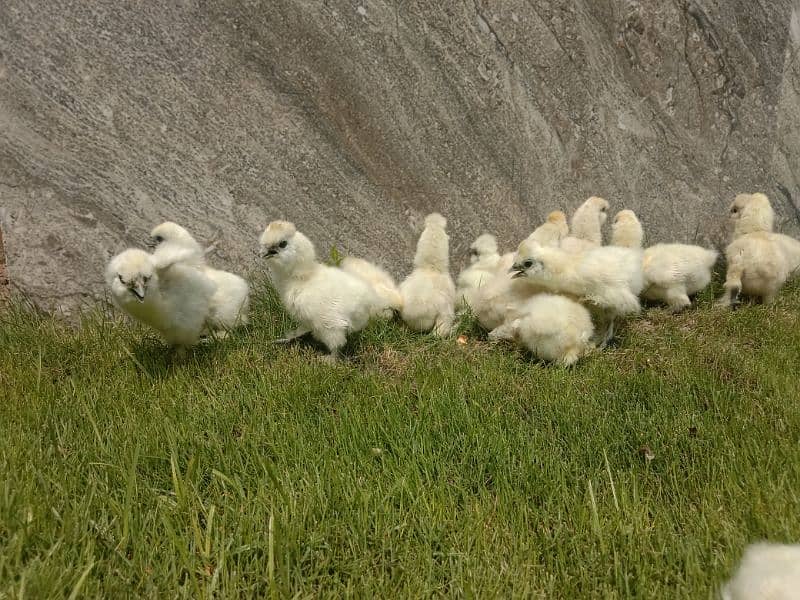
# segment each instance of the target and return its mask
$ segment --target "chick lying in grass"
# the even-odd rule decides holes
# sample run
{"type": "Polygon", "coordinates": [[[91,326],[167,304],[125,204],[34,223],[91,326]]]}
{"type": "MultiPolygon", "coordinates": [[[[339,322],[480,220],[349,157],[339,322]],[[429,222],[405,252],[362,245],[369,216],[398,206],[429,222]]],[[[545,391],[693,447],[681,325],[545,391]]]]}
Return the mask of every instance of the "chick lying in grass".
{"type": "Polygon", "coordinates": [[[381,302],[376,307],[377,311],[374,316],[389,319],[393,317],[395,311],[400,311],[402,307],[402,297],[398,287],[392,276],[382,268],[370,262],[360,258],[348,256],[341,261],[340,268],[344,271],[361,279],[372,287],[381,302]]]}
{"type": "MultiPolygon", "coordinates": [[[[691,305],[690,296],[702,290],[709,285],[712,277],[712,270],[718,256],[718,252],[694,245],[679,244],[657,244],[644,250],[642,261],[644,284],[642,295],[646,299],[665,303],[674,312],[678,312],[691,305]]],[[[639,220],[632,210],[624,210],[617,213],[612,229],[612,245],[636,249],[642,249],[643,230],[639,220]]]]}
{"type": "Polygon", "coordinates": [[[587,199],[581,206],[577,208],[572,217],[569,229],[569,235],[561,240],[560,247],[566,251],[573,253],[579,253],[602,245],[602,225],[606,222],[609,205],[605,199],[593,196],[587,199]]]}
{"type": "Polygon", "coordinates": [[[228,331],[248,322],[249,304],[249,285],[243,278],[229,272],[209,267],[205,261],[205,251],[195,239],[184,227],[172,222],[166,222],[159,225],[152,230],[146,244],[153,249],[153,258],[156,264],[172,264],[181,263],[196,268],[215,284],[215,292],[211,299],[207,327],[208,332],[218,337],[224,337],[228,331]]]}
{"type": "Polygon", "coordinates": [[[640,309],[638,296],[643,287],[642,260],[640,251],[616,247],[598,247],[576,255],[559,248],[542,247],[534,242],[524,241],[519,247],[513,267],[515,278],[523,278],[533,284],[555,293],[568,294],[596,308],[606,323],[605,331],[600,340],[600,347],[605,346],[613,337],[615,320],[620,317],[638,313],[640,309]]]}
{"type": "Polygon", "coordinates": [[[774,213],[766,194],[738,194],[730,208],[730,221],[733,227],[733,241],[726,247],[727,270],[724,293],[718,304],[725,306],[734,306],[739,303],[740,294],[762,299],[764,303],[772,303],[782,285],[800,269],[800,241],[785,235],[773,233],[774,213]]]}
{"type": "Polygon", "coordinates": [[[520,317],[507,321],[489,333],[489,339],[510,339],[518,342],[539,358],[566,366],[572,365],[589,352],[593,346],[591,341],[594,331],[591,317],[587,309],[578,303],[563,296],[543,293],[532,296],[519,310],[520,317]]]}
{"type": "Polygon", "coordinates": [[[106,281],[115,304],[135,319],[157,330],[168,344],[176,348],[180,354],[197,342],[206,326],[216,285],[197,268],[177,262],[171,263],[165,260],[157,263],[151,255],[139,249],[127,249],[110,260],[106,270],[106,281]]]}
{"type": "Polygon", "coordinates": [[[361,279],[338,268],[324,265],[317,261],[315,249],[311,241],[289,222],[275,221],[269,224],[260,238],[260,255],[266,260],[271,280],[286,310],[300,324],[297,329],[286,334],[279,342],[287,342],[309,333],[318,341],[325,345],[329,352],[328,361],[335,361],[346,342],[348,334],[359,331],[364,328],[381,303],[372,287],[361,279]]]}
{"type": "Polygon", "coordinates": [[[796,600],[800,595],[800,545],[765,543],[757,543],[749,546],[746,550],[737,571],[734,576],[722,589],[722,600],[796,600]]]}
{"type": "Polygon", "coordinates": [[[426,216],[424,229],[418,241],[414,262],[414,271],[399,285],[403,301],[401,316],[404,322],[414,331],[427,332],[433,330],[436,335],[443,337],[449,335],[452,329],[454,320],[455,286],[449,272],[449,240],[446,230],[446,219],[436,212],[426,216]]]}
{"type": "Polygon", "coordinates": [[[470,265],[461,272],[457,279],[457,290],[456,294],[459,310],[468,307],[474,307],[477,291],[480,288],[495,276],[500,257],[497,250],[497,243],[495,237],[490,234],[482,234],[470,246],[469,253],[470,265]]]}

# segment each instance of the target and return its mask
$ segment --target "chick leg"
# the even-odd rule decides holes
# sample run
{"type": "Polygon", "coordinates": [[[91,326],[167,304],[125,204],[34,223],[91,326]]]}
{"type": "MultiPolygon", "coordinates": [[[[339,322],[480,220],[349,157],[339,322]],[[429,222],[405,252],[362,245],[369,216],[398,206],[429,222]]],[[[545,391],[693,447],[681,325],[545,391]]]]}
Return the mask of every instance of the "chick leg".
{"type": "Polygon", "coordinates": [[[433,329],[435,334],[440,337],[447,337],[451,332],[453,328],[454,314],[451,310],[451,312],[439,314],[436,318],[433,329]]]}
{"type": "Polygon", "coordinates": [[[288,343],[305,335],[309,333],[312,329],[305,327],[299,327],[295,329],[288,331],[282,336],[284,337],[273,340],[273,343],[280,344],[284,343],[288,343]]]}
{"type": "Polygon", "coordinates": [[[346,330],[343,328],[334,328],[330,329],[320,329],[313,332],[314,337],[328,348],[330,354],[323,359],[327,362],[334,363],[339,359],[339,351],[346,343],[346,330]]]}
{"type": "Polygon", "coordinates": [[[691,305],[691,301],[686,293],[686,289],[682,286],[669,288],[666,293],[666,300],[670,311],[674,313],[680,312],[691,305]]]}
{"type": "Polygon", "coordinates": [[[506,322],[489,332],[488,337],[489,340],[506,340],[513,339],[514,335],[513,330],[513,324],[506,322]]]}
{"type": "Polygon", "coordinates": [[[741,291],[743,270],[742,266],[738,264],[738,260],[734,259],[729,264],[724,285],[724,295],[718,300],[717,304],[724,307],[730,307],[735,309],[740,302],[739,296],[741,291]]]}
{"type": "Polygon", "coordinates": [[[607,328],[601,339],[601,341],[597,348],[604,349],[613,338],[614,337],[615,323],[615,318],[611,316],[608,320],[607,328]]]}

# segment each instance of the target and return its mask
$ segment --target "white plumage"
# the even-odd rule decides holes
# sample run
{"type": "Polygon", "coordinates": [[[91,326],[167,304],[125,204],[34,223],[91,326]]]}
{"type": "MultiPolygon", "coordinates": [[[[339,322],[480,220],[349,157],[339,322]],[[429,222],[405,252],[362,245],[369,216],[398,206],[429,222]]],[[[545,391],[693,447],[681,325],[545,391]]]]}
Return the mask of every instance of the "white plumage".
{"type": "Polygon", "coordinates": [[[196,268],[185,264],[163,261],[157,265],[152,256],[146,252],[136,249],[129,249],[112,258],[106,270],[106,281],[115,303],[129,315],[157,330],[168,344],[182,350],[195,344],[199,339],[206,325],[212,298],[216,289],[214,283],[196,268]]]}
{"type": "Polygon", "coordinates": [[[400,290],[403,300],[401,315],[405,323],[413,330],[422,332],[433,331],[440,336],[447,336],[452,329],[454,318],[455,286],[449,272],[449,240],[446,230],[446,219],[437,212],[426,216],[424,229],[418,241],[414,262],[414,271],[400,284],[400,290]]]}
{"type": "Polygon", "coordinates": [[[363,329],[381,302],[372,287],[361,279],[336,267],[330,267],[317,262],[313,243],[291,223],[283,221],[274,221],[269,224],[260,238],[261,256],[266,259],[271,280],[277,291],[286,310],[299,324],[298,329],[288,334],[282,341],[289,341],[310,332],[314,338],[326,346],[330,353],[330,359],[335,361],[341,348],[345,345],[348,334],[363,329]]]}
{"type": "Polygon", "coordinates": [[[395,311],[400,311],[402,306],[402,297],[396,283],[390,274],[380,267],[370,262],[360,258],[349,256],[341,261],[340,269],[361,279],[371,286],[381,301],[377,307],[376,317],[391,318],[395,311]]]}
{"type": "Polygon", "coordinates": [[[565,213],[559,210],[549,212],[544,223],[532,232],[527,239],[538,243],[543,246],[559,246],[562,242],[569,234],[569,229],[565,213]]]}
{"type": "Polygon", "coordinates": [[[497,245],[495,237],[490,234],[482,234],[470,246],[470,265],[461,272],[457,279],[457,299],[459,308],[474,307],[478,289],[487,284],[496,274],[500,257],[497,251],[497,245]]]}
{"type": "Polygon", "coordinates": [[[797,600],[800,596],[800,545],[795,545],[768,543],[756,543],[747,547],[736,574],[722,589],[722,600],[797,600]]]}
{"type": "Polygon", "coordinates": [[[489,339],[512,339],[518,342],[539,358],[569,366],[593,349],[591,341],[594,331],[590,315],[587,309],[578,303],[563,296],[543,293],[532,296],[519,310],[520,317],[507,321],[490,332],[489,339]]]}
{"type": "MultiPolygon", "coordinates": [[[[644,281],[642,296],[648,299],[665,303],[673,311],[677,312],[691,305],[690,296],[704,289],[711,281],[713,268],[718,256],[718,252],[694,245],[680,244],[657,244],[644,250],[642,262],[644,281]]],[[[643,232],[641,223],[633,211],[624,210],[617,213],[612,229],[612,245],[637,249],[642,247],[643,232]]]]}
{"type": "Polygon", "coordinates": [[[730,220],[733,226],[733,239],[726,249],[727,269],[724,294],[719,303],[725,306],[736,305],[739,300],[739,294],[760,298],[767,304],[773,300],[782,286],[800,267],[800,242],[788,236],[772,232],[774,213],[767,197],[759,192],[754,194],[741,194],[736,197],[730,208],[730,220]]]}
{"type": "Polygon", "coordinates": [[[157,265],[180,263],[195,267],[215,284],[215,292],[211,300],[207,322],[208,330],[218,335],[223,335],[237,326],[248,322],[249,304],[249,285],[244,279],[232,273],[210,267],[205,262],[205,251],[189,232],[181,226],[172,222],[164,222],[151,231],[148,245],[154,249],[153,257],[157,265]]]}
{"type": "Polygon", "coordinates": [[[608,203],[604,198],[594,196],[587,199],[573,214],[569,230],[570,234],[562,239],[559,247],[571,253],[580,253],[595,247],[602,245],[602,226],[607,218],[608,203]]]}
{"type": "Polygon", "coordinates": [[[613,335],[614,321],[618,317],[637,313],[640,309],[638,296],[643,287],[642,262],[641,251],[611,246],[594,248],[580,254],[573,254],[560,248],[543,247],[535,243],[525,241],[520,245],[513,268],[516,272],[514,278],[525,278],[532,283],[553,292],[571,295],[603,311],[608,323],[602,343],[607,343],[613,335]]]}

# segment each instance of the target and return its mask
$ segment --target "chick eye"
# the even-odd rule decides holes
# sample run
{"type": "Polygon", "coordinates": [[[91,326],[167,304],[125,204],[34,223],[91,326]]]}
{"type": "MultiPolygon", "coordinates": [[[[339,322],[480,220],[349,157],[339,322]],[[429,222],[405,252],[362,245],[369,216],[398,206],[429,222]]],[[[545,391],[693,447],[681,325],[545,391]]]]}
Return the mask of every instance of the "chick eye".
{"type": "Polygon", "coordinates": [[[288,243],[286,240],[282,240],[278,245],[280,248],[284,248],[287,247],[288,243]]]}
{"type": "Polygon", "coordinates": [[[529,259],[524,262],[523,265],[525,268],[529,268],[533,266],[533,261],[529,259]]]}
{"type": "Polygon", "coordinates": [[[731,209],[732,214],[733,213],[737,213],[738,212],[738,208],[735,207],[731,209]]]}
{"type": "Polygon", "coordinates": [[[150,276],[147,276],[143,277],[143,282],[146,283],[150,280],[150,276]]]}
{"type": "Polygon", "coordinates": [[[164,241],[164,239],[162,236],[158,235],[154,238],[157,243],[160,243],[164,241]]]}

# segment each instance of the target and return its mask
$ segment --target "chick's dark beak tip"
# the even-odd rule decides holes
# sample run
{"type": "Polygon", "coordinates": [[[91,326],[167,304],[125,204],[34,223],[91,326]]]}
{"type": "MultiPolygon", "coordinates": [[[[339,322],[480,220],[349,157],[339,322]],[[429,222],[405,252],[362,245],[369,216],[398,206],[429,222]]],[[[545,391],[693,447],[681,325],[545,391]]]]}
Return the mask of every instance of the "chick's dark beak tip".
{"type": "Polygon", "coordinates": [[[525,276],[525,271],[521,270],[512,270],[513,274],[512,279],[520,278],[525,276]]]}

